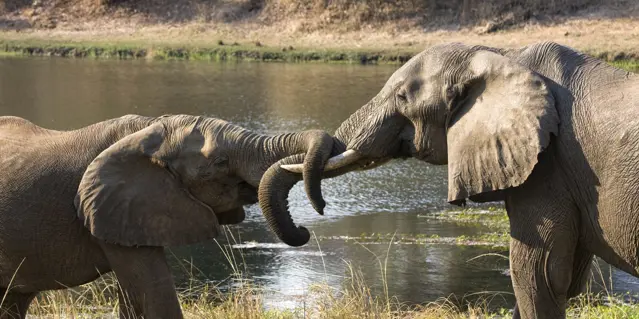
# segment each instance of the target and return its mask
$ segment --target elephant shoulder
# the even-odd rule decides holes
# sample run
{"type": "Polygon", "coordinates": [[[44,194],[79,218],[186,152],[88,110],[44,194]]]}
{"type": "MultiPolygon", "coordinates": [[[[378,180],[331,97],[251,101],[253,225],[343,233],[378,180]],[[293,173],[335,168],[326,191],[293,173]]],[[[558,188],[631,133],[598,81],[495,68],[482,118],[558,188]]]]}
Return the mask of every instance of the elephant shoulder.
{"type": "Polygon", "coordinates": [[[0,116],[0,136],[4,137],[17,136],[21,136],[25,138],[31,137],[37,135],[52,135],[60,133],[60,132],[43,128],[26,119],[20,117],[14,116],[0,116]]]}

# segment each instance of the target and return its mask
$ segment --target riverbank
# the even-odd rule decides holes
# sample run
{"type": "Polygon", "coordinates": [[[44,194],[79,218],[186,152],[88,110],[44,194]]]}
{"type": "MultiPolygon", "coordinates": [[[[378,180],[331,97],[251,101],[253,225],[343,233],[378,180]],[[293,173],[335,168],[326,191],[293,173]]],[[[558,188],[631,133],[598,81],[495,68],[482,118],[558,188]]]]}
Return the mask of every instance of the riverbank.
{"type": "Polygon", "coordinates": [[[0,55],[21,56],[48,56],[74,58],[140,59],[157,60],[180,60],[213,61],[217,62],[228,61],[291,62],[289,63],[310,62],[360,64],[400,64],[409,60],[416,52],[405,49],[397,50],[317,49],[286,47],[281,49],[259,45],[242,45],[236,42],[228,44],[222,42],[216,46],[207,47],[193,46],[181,46],[173,47],[166,45],[152,45],[123,43],[79,42],[48,42],[40,40],[31,40],[25,41],[0,39],[0,55]]]}
{"type": "MultiPolygon", "coordinates": [[[[331,48],[323,49],[286,47],[280,48],[244,45],[236,42],[229,44],[222,43],[215,47],[153,45],[122,43],[80,42],[71,42],[35,40],[5,40],[0,33],[0,56],[47,57],[111,59],[181,60],[196,61],[224,62],[229,61],[306,63],[378,64],[403,64],[420,51],[408,48],[392,49],[359,49],[331,48]]],[[[634,52],[630,53],[622,51],[605,51],[594,49],[585,49],[584,52],[624,69],[631,70],[639,70],[639,58],[634,52]]]]}
{"type": "Polygon", "coordinates": [[[636,66],[639,62],[639,4],[620,7],[582,10],[566,16],[521,20],[506,27],[487,30],[492,22],[471,24],[447,23],[426,26],[401,23],[397,21],[374,24],[363,23],[357,27],[341,29],[339,24],[334,22],[322,28],[301,27],[318,17],[308,18],[270,14],[268,23],[254,17],[226,22],[215,20],[197,19],[174,21],[150,21],[132,17],[118,18],[113,14],[97,16],[89,20],[76,19],[60,22],[54,27],[36,27],[27,9],[0,18],[0,53],[4,55],[45,56],[58,56],[79,58],[158,59],[221,61],[318,62],[370,64],[386,63],[401,64],[425,48],[442,42],[458,42],[512,48],[544,41],[552,41],[563,44],[610,62],[624,62],[636,66]]]}

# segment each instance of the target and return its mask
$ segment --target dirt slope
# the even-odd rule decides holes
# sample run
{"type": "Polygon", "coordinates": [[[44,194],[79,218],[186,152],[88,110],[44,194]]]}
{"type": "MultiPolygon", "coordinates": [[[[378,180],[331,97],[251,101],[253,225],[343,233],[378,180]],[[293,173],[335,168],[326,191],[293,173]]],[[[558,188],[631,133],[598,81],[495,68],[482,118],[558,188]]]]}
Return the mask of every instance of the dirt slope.
{"type": "Polygon", "coordinates": [[[349,49],[393,48],[414,50],[435,43],[446,41],[457,41],[505,46],[517,46],[532,42],[551,40],[567,44],[579,49],[616,54],[636,55],[639,50],[639,0],[486,0],[216,0],[0,0],[0,39],[27,41],[34,40],[78,42],[95,42],[205,46],[215,45],[221,40],[228,43],[237,42],[244,45],[290,46],[314,48],[349,49]]]}

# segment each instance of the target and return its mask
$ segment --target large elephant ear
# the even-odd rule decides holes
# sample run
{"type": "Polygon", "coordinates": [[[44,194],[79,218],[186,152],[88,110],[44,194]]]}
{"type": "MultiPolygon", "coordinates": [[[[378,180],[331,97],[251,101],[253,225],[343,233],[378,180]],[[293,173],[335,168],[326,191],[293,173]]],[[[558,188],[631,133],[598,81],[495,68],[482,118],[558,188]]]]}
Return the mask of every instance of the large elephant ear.
{"type": "Polygon", "coordinates": [[[128,246],[164,246],[189,244],[213,238],[217,235],[219,225],[216,216],[210,208],[193,197],[170,170],[171,160],[181,151],[177,146],[185,144],[184,139],[189,139],[188,133],[171,131],[160,122],[125,137],[104,150],[90,163],[81,180],[75,201],[79,216],[94,236],[107,242],[128,246]]]}
{"type": "Polygon", "coordinates": [[[491,51],[478,51],[470,58],[469,69],[472,74],[471,79],[461,85],[464,96],[462,102],[452,106],[452,115],[447,130],[449,182],[448,201],[455,204],[462,202],[467,198],[494,198],[497,191],[521,185],[529,176],[537,162],[538,154],[548,146],[552,134],[557,135],[559,120],[553,97],[543,78],[529,69],[505,57],[491,51]]]}

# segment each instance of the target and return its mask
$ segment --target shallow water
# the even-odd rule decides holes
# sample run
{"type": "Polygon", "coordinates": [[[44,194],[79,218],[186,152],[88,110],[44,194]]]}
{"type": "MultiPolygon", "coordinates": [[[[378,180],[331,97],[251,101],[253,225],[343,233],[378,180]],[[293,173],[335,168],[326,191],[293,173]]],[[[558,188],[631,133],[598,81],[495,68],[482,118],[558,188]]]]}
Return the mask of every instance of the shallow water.
{"type": "MultiPolygon", "coordinates": [[[[411,160],[393,162],[370,171],[349,174],[323,182],[324,195],[328,203],[324,216],[319,216],[310,206],[299,184],[291,192],[289,201],[296,222],[309,228],[317,237],[302,248],[292,248],[280,243],[267,228],[257,206],[248,207],[247,221],[230,229],[234,239],[219,238],[219,245],[234,244],[233,254],[243,273],[265,287],[267,306],[293,307],[302,305],[308,298],[309,285],[324,281],[335,287],[348,284],[351,269],[359,270],[377,295],[382,293],[382,268],[385,264],[389,294],[401,302],[422,303],[455,294],[458,299],[488,297],[497,292],[502,294],[492,300],[494,306],[511,306],[513,301],[507,261],[493,255],[471,260],[476,256],[493,252],[508,256],[505,249],[455,245],[445,241],[429,244],[389,244],[388,239],[371,243],[364,238],[378,234],[402,234],[451,238],[488,231],[483,227],[429,219],[427,214],[452,208],[446,201],[446,169],[411,160]]],[[[70,129],[130,113],[155,116],[167,113],[203,114],[222,118],[263,133],[272,133],[320,128],[333,132],[344,119],[376,94],[397,67],[391,66],[238,63],[216,64],[192,62],[109,61],[64,59],[4,58],[0,60],[0,114],[21,116],[47,128],[70,129]]],[[[181,286],[186,283],[190,271],[197,277],[227,286],[232,269],[216,242],[172,248],[170,254],[176,277],[181,286]]],[[[603,267],[603,278],[612,277],[613,291],[639,291],[639,281],[622,272],[603,267]]]]}

